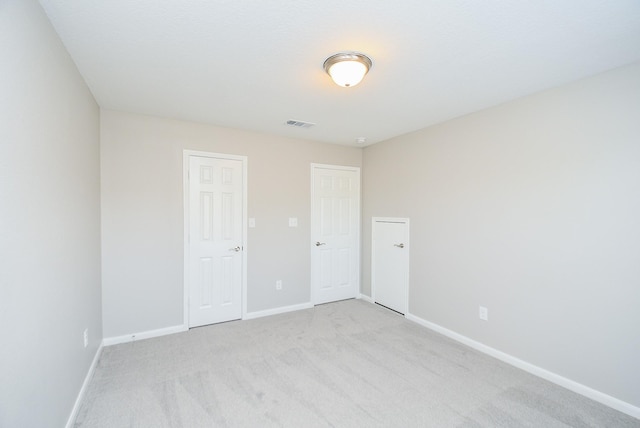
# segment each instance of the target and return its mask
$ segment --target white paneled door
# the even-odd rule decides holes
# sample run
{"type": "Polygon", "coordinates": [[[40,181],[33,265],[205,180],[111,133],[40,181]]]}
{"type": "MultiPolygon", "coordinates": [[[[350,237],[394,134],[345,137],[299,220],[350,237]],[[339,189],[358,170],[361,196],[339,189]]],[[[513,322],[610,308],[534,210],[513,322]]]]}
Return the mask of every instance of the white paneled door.
{"type": "Polygon", "coordinates": [[[311,254],[311,283],[313,304],[319,304],[357,297],[359,290],[359,256],[360,168],[312,164],[311,254]]]}
{"type": "Polygon", "coordinates": [[[188,326],[193,327],[242,318],[243,232],[244,201],[243,194],[244,167],[243,160],[192,155],[188,157],[188,198],[188,272],[185,276],[188,283],[188,326]]]}
{"type": "Polygon", "coordinates": [[[374,218],[372,222],[372,297],[375,302],[403,314],[407,314],[409,274],[409,219],[389,218],[374,218]]]}

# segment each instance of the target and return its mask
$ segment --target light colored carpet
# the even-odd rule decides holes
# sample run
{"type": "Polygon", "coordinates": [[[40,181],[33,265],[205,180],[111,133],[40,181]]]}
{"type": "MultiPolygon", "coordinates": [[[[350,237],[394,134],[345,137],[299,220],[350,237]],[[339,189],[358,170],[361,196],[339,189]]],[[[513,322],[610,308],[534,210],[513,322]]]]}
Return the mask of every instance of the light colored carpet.
{"type": "Polygon", "coordinates": [[[413,323],[390,311],[363,301],[349,300],[320,306],[307,310],[246,321],[238,321],[199,328],[183,333],[105,348],[78,414],[75,426],[84,428],[117,427],[299,427],[640,427],[640,421],[482,354],[413,323]]]}

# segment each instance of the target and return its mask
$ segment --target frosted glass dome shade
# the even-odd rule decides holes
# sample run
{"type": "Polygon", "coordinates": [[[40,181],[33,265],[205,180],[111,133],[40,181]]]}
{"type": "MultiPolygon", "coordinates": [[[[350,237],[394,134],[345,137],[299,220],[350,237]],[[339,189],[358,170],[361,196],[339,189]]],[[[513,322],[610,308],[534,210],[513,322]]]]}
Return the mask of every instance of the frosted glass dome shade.
{"type": "Polygon", "coordinates": [[[327,59],[324,64],[324,69],[331,77],[336,84],[342,87],[351,87],[360,83],[371,67],[371,60],[363,54],[353,53],[341,53],[332,56],[327,59]]]}

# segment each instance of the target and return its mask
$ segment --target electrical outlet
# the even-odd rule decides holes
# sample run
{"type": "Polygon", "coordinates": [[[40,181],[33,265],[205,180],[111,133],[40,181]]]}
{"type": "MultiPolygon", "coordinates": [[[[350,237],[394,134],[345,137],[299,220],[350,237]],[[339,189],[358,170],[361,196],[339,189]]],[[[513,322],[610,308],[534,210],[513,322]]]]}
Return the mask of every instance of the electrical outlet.
{"type": "Polygon", "coordinates": [[[488,321],[488,310],[486,307],[480,306],[479,307],[479,317],[481,320],[488,321]]]}
{"type": "Polygon", "coordinates": [[[296,218],[289,218],[289,227],[298,227],[298,219],[296,218]]]}
{"type": "Polygon", "coordinates": [[[282,290],[282,280],[277,280],[276,283],[276,290],[282,290]]]}
{"type": "Polygon", "coordinates": [[[85,349],[88,345],[89,340],[88,339],[88,329],[89,328],[85,329],[83,335],[84,345],[85,349]]]}

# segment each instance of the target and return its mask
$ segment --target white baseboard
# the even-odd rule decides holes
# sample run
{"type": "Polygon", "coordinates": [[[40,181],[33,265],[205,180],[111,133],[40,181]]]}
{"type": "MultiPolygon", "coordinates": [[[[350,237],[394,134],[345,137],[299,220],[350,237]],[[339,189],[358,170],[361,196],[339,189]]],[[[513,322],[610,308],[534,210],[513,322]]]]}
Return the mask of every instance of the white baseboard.
{"type": "Polygon", "coordinates": [[[152,338],[176,333],[184,332],[188,330],[188,326],[183,325],[174,326],[165,328],[142,332],[120,336],[107,338],[103,338],[103,345],[108,346],[140,340],[152,338]]]}
{"type": "Polygon", "coordinates": [[[103,348],[102,343],[98,348],[82,385],[75,402],[70,415],[66,424],[66,428],[72,428],[75,423],[76,418],[81,404],[87,389],[89,383],[93,376],[103,348]]]}
{"type": "MultiPolygon", "coordinates": [[[[119,336],[116,337],[104,338],[103,343],[104,346],[110,346],[118,344],[125,343],[162,336],[177,333],[188,331],[188,327],[185,325],[178,325],[170,327],[154,330],[119,336]]],[[[250,312],[244,315],[243,319],[252,319],[294,311],[312,308],[313,304],[310,302],[306,303],[271,309],[262,311],[250,312]]]]}
{"type": "Polygon", "coordinates": [[[257,318],[285,313],[299,310],[308,309],[312,308],[314,305],[310,302],[288,306],[271,309],[260,311],[250,312],[246,313],[243,319],[248,320],[257,318]]]}
{"type": "Polygon", "coordinates": [[[365,301],[370,303],[374,303],[373,299],[369,296],[363,294],[359,294],[357,298],[365,301]]]}
{"type": "Polygon", "coordinates": [[[640,419],[640,408],[616,398],[564,377],[539,367],[481,343],[431,322],[425,320],[409,313],[405,315],[407,319],[477,350],[518,368],[544,379],[591,399],[628,415],[640,419]]]}

